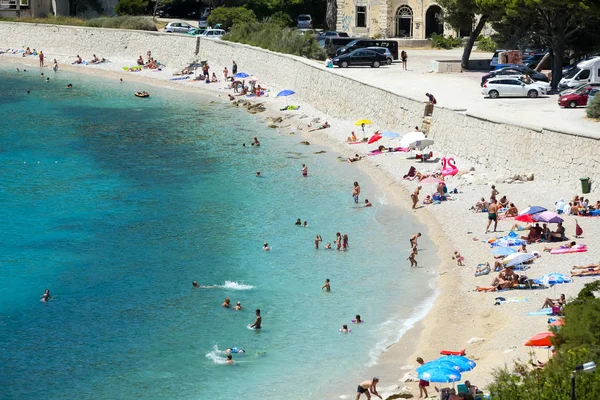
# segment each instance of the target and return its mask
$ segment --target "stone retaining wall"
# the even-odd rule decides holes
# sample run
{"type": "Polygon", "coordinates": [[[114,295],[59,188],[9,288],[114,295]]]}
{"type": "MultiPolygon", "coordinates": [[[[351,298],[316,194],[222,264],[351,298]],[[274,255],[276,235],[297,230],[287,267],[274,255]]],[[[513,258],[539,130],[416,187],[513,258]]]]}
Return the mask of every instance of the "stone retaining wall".
{"type": "MultiPolygon", "coordinates": [[[[156,58],[172,67],[181,67],[195,60],[208,60],[214,69],[219,70],[226,65],[230,68],[232,60],[236,60],[242,71],[259,76],[264,84],[294,90],[300,100],[307,102],[326,114],[345,119],[369,118],[387,129],[403,132],[411,131],[415,125],[422,125],[424,107],[421,101],[412,99],[344,77],[341,70],[329,70],[323,66],[298,57],[276,53],[243,45],[216,40],[202,39],[181,35],[124,30],[9,23],[0,23],[0,48],[20,48],[27,46],[45,51],[49,55],[56,54],[89,57],[93,52],[102,57],[130,58],[133,65],[136,58],[150,49],[156,58]]],[[[483,165],[506,176],[510,174],[534,174],[536,180],[552,181],[575,189],[579,187],[579,177],[588,176],[600,182],[599,141],[594,138],[521,126],[509,125],[474,117],[461,110],[436,107],[431,123],[429,135],[436,140],[436,148],[451,156],[479,165],[483,165]]]]}

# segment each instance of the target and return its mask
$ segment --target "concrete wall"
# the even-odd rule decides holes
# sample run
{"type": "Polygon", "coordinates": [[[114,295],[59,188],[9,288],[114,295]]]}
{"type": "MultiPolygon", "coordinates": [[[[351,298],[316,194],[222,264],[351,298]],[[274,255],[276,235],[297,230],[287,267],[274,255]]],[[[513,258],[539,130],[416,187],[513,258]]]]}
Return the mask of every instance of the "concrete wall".
{"type": "MultiPolygon", "coordinates": [[[[148,49],[161,61],[172,67],[179,67],[198,59],[207,60],[217,72],[225,66],[231,67],[232,60],[236,60],[239,70],[259,76],[266,85],[295,90],[297,98],[311,104],[323,112],[336,117],[352,120],[359,118],[371,119],[381,126],[401,132],[410,131],[416,125],[421,125],[424,108],[423,102],[365,84],[343,76],[339,69],[329,70],[323,66],[300,58],[218,40],[200,39],[187,36],[134,31],[7,23],[0,23],[0,48],[29,46],[44,51],[49,59],[53,54],[90,56],[93,52],[103,57],[129,57],[133,64],[138,55],[144,55],[148,49]]],[[[536,178],[575,188],[579,188],[579,178],[587,175],[600,183],[600,142],[592,138],[522,126],[507,125],[474,117],[461,110],[436,107],[431,123],[429,135],[436,140],[436,151],[478,164],[507,175],[511,173],[533,173],[536,178]]]]}

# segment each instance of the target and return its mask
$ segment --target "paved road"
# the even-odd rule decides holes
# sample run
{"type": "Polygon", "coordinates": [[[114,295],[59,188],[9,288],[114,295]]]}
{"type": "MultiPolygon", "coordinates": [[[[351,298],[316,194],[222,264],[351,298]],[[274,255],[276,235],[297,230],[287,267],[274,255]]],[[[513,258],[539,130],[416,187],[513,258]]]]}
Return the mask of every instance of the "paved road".
{"type": "MultiPolygon", "coordinates": [[[[557,106],[558,95],[544,96],[536,99],[522,98],[506,98],[494,99],[484,98],[481,92],[480,81],[484,72],[470,72],[450,74],[427,72],[430,61],[460,59],[463,49],[451,50],[408,50],[408,71],[403,71],[399,63],[377,69],[366,67],[359,67],[343,69],[335,68],[334,73],[351,77],[362,82],[419,100],[426,101],[426,91],[434,94],[440,106],[464,109],[470,114],[484,118],[526,126],[589,134],[600,138],[600,123],[585,119],[585,108],[571,109],[564,109],[557,106]]],[[[474,52],[472,58],[491,58],[491,54],[474,52]]]]}

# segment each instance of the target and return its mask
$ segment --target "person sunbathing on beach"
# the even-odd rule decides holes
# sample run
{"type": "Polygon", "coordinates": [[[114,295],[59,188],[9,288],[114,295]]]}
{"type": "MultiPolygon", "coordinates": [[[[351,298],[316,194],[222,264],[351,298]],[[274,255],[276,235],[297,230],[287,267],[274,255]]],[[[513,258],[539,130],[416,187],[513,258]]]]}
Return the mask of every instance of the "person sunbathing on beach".
{"type": "Polygon", "coordinates": [[[354,155],[356,156],[348,158],[347,161],[348,163],[352,163],[358,161],[362,159],[362,157],[357,154],[354,155]]]}
{"type": "Polygon", "coordinates": [[[491,271],[491,267],[489,263],[487,262],[484,264],[480,264],[476,269],[475,274],[477,275],[481,274],[481,275],[490,273],[491,271]]]}
{"type": "Polygon", "coordinates": [[[91,63],[95,64],[99,62],[100,61],[98,57],[94,54],[93,55],[93,59],[92,57],[91,63]]]}
{"type": "Polygon", "coordinates": [[[31,47],[27,47],[24,53],[24,56],[28,56],[32,54],[32,52],[30,48],[31,47]]]}
{"type": "MultiPolygon", "coordinates": [[[[571,272],[571,276],[590,276],[599,275],[600,273],[600,265],[596,265],[595,267],[587,268],[584,270],[576,271],[572,270],[571,272]]],[[[573,269],[584,269],[581,267],[573,267],[573,269]]],[[[595,264],[590,264],[593,265],[595,264]]]]}
{"type": "Polygon", "coordinates": [[[560,221],[557,226],[557,227],[556,231],[550,233],[549,237],[549,241],[557,241],[566,240],[565,232],[565,228],[560,221]]]}
{"type": "Polygon", "coordinates": [[[485,199],[485,198],[482,197],[471,209],[475,212],[477,213],[479,212],[483,212],[487,211],[489,204],[485,199]]]}
{"type": "Polygon", "coordinates": [[[77,64],[81,64],[83,61],[79,55],[78,54],[76,60],[72,63],[73,65],[77,64]]]}
{"type": "Polygon", "coordinates": [[[351,142],[357,142],[358,140],[358,139],[355,134],[353,130],[351,133],[351,136],[347,138],[347,142],[353,143],[351,142]]]}
{"type": "Polygon", "coordinates": [[[563,307],[566,303],[566,299],[564,294],[561,294],[560,298],[556,299],[554,299],[546,298],[543,304],[542,308],[563,307]]]}
{"type": "Polygon", "coordinates": [[[491,285],[492,286],[496,287],[496,289],[505,289],[513,287],[518,281],[520,275],[515,274],[512,267],[508,267],[501,271],[498,275],[493,281],[491,285]]]}
{"type": "Polygon", "coordinates": [[[567,244],[554,247],[546,247],[542,250],[545,252],[550,252],[555,249],[569,249],[577,245],[575,241],[571,241],[573,242],[567,243],[567,244]]]}
{"type": "Polygon", "coordinates": [[[425,205],[433,204],[433,198],[432,200],[431,195],[427,195],[423,202],[424,206],[425,205]]]}
{"type": "Polygon", "coordinates": [[[318,126],[317,127],[310,130],[307,132],[311,132],[324,129],[331,127],[330,126],[327,121],[322,124],[318,126]]]}
{"type": "Polygon", "coordinates": [[[516,217],[518,214],[518,210],[514,203],[510,203],[510,205],[506,211],[504,215],[506,217],[516,217]]]}

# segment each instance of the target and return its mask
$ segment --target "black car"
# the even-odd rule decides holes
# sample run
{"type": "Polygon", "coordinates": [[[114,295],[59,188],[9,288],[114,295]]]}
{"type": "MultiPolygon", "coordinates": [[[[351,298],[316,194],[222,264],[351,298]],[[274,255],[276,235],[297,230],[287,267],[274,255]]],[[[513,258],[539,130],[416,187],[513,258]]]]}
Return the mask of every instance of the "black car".
{"type": "Polygon", "coordinates": [[[359,49],[347,54],[338,56],[333,58],[332,61],[334,65],[338,65],[339,67],[344,68],[351,66],[370,66],[374,68],[378,68],[382,64],[387,64],[387,58],[384,54],[380,54],[374,51],[363,49],[359,49]]]}
{"type": "Polygon", "coordinates": [[[497,70],[492,71],[482,76],[481,86],[489,79],[498,77],[502,77],[507,76],[516,77],[524,75],[529,75],[533,80],[538,81],[549,82],[548,77],[544,74],[533,70],[525,66],[514,66],[510,67],[507,67],[497,70]]]}

